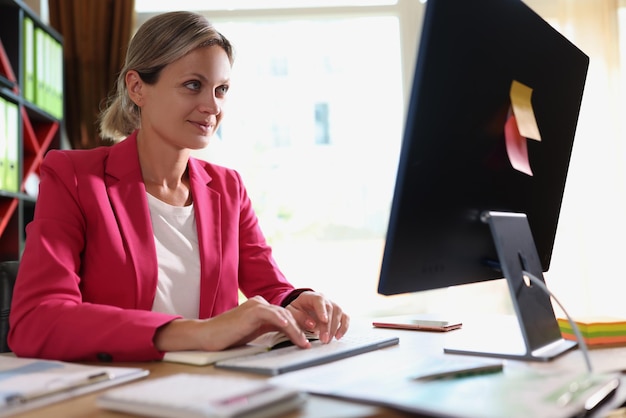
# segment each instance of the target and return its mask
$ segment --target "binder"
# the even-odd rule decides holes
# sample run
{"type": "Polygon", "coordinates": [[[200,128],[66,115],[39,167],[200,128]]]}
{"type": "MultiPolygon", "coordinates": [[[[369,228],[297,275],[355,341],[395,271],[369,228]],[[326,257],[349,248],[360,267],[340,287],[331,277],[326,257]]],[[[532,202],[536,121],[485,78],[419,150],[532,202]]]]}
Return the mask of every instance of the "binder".
{"type": "Polygon", "coordinates": [[[64,92],[65,91],[64,84],[64,70],[65,66],[64,55],[64,50],[63,46],[60,42],[58,45],[59,55],[59,67],[58,65],[59,73],[58,79],[59,97],[59,119],[64,119],[64,92]]]}
{"type": "Polygon", "coordinates": [[[34,38],[35,48],[35,71],[34,84],[35,88],[34,97],[34,104],[42,108],[45,100],[44,76],[45,72],[45,63],[44,59],[45,49],[45,33],[42,28],[36,27],[34,32],[35,36],[34,38]]]}
{"type": "Polygon", "coordinates": [[[49,112],[56,118],[59,118],[58,109],[59,92],[58,83],[59,64],[58,47],[58,43],[55,39],[51,37],[50,48],[51,57],[51,61],[52,69],[51,67],[50,86],[50,108],[49,112]]]}
{"type": "Polygon", "coordinates": [[[53,85],[54,81],[54,77],[56,69],[56,65],[54,53],[53,48],[55,42],[49,33],[45,33],[46,51],[45,56],[45,62],[49,63],[52,66],[45,73],[45,78],[46,98],[44,108],[48,113],[53,114],[54,104],[54,89],[53,85]]]}
{"type": "Polygon", "coordinates": [[[63,118],[63,47],[61,43],[55,40],[54,39],[53,46],[55,60],[54,61],[55,76],[53,81],[54,103],[54,109],[53,114],[56,118],[61,119],[63,118]]]}
{"type": "Polygon", "coordinates": [[[35,41],[36,57],[34,82],[35,88],[35,94],[34,101],[36,105],[56,118],[61,120],[63,113],[62,105],[63,85],[62,69],[63,63],[63,52],[62,45],[51,35],[40,28],[35,28],[35,41]]]}
{"type": "Polygon", "coordinates": [[[24,98],[34,104],[35,98],[35,61],[34,28],[34,23],[29,17],[25,17],[23,22],[24,28],[24,42],[23,49],[24,71],[23,75],[24,85],[24,98]]]}
{"type": "Polygon", "coordinates": [[[11,192],[19,192],[18,160],[18,154],[19,132],[18,126],[19,124],[19,116],[18,118],[19,109],[17,104],[7,100],[5,102],[6,112],[6,125],[7,129],[6,140],[5,172],[4,181],[4,189],[11,192]]]}
{"type": "Polygon", "coordinates": [[[2,97],[0,97],[0,190],[4,190],[4,183],[5,175],[7,143],[8,142],[6,116],[6,100],[2,97]]]}
{"type": "Polygon", "coordinates": [[[50,57],[50,40],[49,36],[46,32],[42,31],[42,60],[46,68],[39,73],[41,77],[41,87],[42,99],[39,105],[44,111],[49,111],[50,95],[50,85],[49,81],[51,72],[51,68],[49,67],[51,62],[50,57]]]}

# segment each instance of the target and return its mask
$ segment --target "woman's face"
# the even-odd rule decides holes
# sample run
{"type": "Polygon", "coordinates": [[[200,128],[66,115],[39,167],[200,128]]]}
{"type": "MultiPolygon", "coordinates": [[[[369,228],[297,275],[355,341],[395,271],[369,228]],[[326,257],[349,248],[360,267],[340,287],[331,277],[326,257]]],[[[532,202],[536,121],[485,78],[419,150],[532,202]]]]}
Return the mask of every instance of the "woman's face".
{"type": "MultiPolygon", "coordinates": [[[[198,149],[206,146],[211,136],[216,132],[223,115],[223,110],[229,86],[231,66],[227,53],[219,46],[210,46],[197,49],[163,68],[156,84],[152,85],[140,83],[141,97],[138,104],[141,108],[141,121],[143,134],[164,142],[178,149],[198,149]]],[[[132,83],[129,88],[133,88],[132,83]]]]}

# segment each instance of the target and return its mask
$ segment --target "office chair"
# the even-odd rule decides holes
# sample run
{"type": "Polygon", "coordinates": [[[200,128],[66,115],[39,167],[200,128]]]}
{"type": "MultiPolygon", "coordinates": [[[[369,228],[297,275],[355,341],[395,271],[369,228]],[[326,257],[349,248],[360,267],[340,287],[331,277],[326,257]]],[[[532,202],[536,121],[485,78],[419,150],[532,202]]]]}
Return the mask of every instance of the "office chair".
{"type": "Polygon", "coordinates": [[[0,262],[0,353],[9,352],[11,351],[7,342],[9,327],[9,315],[12,297],[13,289],[19,265],[19,261],[7,261],[3,262],[0,262]]]}

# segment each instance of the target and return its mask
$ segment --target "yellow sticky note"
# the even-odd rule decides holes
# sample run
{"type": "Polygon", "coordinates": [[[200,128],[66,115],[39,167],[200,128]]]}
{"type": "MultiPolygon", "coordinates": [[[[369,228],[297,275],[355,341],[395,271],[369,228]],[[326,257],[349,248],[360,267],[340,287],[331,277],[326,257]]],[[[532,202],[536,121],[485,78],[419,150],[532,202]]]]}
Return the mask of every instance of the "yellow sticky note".
{"type": "Polygon", "coordinates": [[[520,134],[526,138],[541,141],[541,137],[539,131],[532,105],[531,100],[533,89],[513,79],[510,90],[510,96],[512,107],[520,134]]]}

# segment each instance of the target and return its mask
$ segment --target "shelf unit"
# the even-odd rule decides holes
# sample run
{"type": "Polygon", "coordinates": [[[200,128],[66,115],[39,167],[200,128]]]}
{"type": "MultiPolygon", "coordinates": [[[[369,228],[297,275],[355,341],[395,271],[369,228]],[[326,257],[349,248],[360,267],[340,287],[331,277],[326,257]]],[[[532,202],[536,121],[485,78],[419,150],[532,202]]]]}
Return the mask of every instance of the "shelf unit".
{"type": "MultiPolygon", "coordinates": [[[[62,48],[63,40],[59,33],[43,23],[39,17],[21,0],[0,0],[0,100],[17,105],[17,138],[8,138],[5,127],[0,124],[0,151],[11,145],[9,141],[17,141],[17,184],[12,188],[5,183],[0,190],[0,261],[20,260],[25,240],[25,227],[33,218],[37,192],[39,168],[46,152],[50,149],[60,148],[63,128],[63,100],[62,95],[63,77],[62,48]],[[30,89],[26,86],[27,78],[31,76],[30,67],[33,62],[40,68],[39,78],[55,83],[57,93],[56,102],[42,101],[44,86],[35,83],[30,89]],[[29,32],[25,32],[27,23],[32,23],[33,29],[43,34],[48,44],[45,49],[37,43],[27,42],[29,32]],[[26,61],[30,56],[31,62],[26,61]],[[40,95],[36,99],[33,95],[40,95]]],[[[4,121],[7,126],[11,121],[4,121]]]]}

